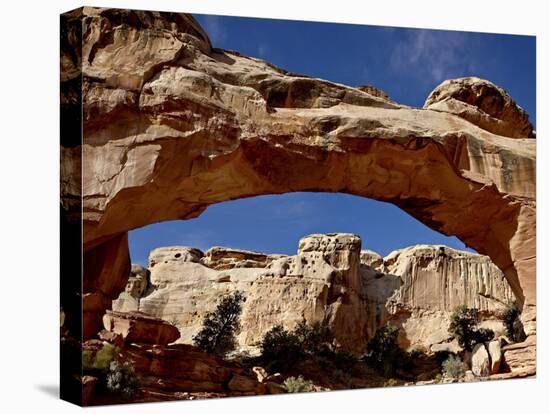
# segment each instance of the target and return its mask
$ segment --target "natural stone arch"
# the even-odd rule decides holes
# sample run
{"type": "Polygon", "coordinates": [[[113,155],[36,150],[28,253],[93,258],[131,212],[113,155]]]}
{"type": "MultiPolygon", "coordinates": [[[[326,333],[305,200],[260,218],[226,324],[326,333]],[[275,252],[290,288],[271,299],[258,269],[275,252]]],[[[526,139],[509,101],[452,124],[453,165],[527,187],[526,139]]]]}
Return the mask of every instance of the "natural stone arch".
{"type": "Polygon", "coordinates": [[[83,143],[62,146],[62,203],[69,218],[81,199],[85,256],[84,309],[94,320],[124,286],[129,270],[127,231],[155,222],[196,217],[209,205],[237,198],[301,191],[342,192],[393,203],[433,229],[459,238],[467,245],[488,256],[502,269],[520,302],[526,333],[535,333],[535,140],[516,135],[524,130],[524,114],[505,92],[484,81],[469,78],[462,87],[474,91],[481,81],[497,98],[496,108],[487,108],[477,102],[461,102],[461,93],[432,96],[424,110],[399,105],[365,88],[354,88],[289,73],[260,60],[213,48],[192,16],[84,8],[83,16],[75,14],[74,32],[62,53],[62,96],[66,97],[66,110],[81,102],[73,97],[82,94],[84,132],[83,143]],[[523,125],[507,137],[489,132],[514,124],[523,125]],[[78,39],[78,26],[83,21],[82,44],[78,39]]]}

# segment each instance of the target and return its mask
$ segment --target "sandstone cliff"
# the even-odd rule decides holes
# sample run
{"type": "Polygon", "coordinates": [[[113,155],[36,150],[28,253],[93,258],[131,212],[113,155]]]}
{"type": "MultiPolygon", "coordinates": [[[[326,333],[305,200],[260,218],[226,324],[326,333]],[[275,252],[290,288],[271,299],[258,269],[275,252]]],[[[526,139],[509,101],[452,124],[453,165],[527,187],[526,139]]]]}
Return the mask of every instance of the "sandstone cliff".
{"type": "MultiPolygon", "coordinates": [[[[128,273],[126,233],[130,230],[156,221],[194,218],[211,204],[241,197],[295,191],[345,192],[396,204],[435,230],[455,236],[487,256],[503,271],[518,300],[528,335],[535,333],[535,262],[536,258],[535,141],[525,113],[500,87],[474,77],[441,84],[429,97],[424,108],[416,109],[395,103],[372,88],[355,88],[284,71],[265,61],[216,48],[193,17],[185,14],[94,8],[86,7],[64,15],[61,55],[61,97],[63,122],[61,158],[61,202],[65,218],[84,222],[85,276],[85,337],[97,330],[108,303],[123,289],[128,273]],[[101,271],[93,271],[92,263],[101,263],[101,271]]],[[[67,314],[68,323],[81,315],[67,314]]]]}
{"type": "MultiPolygon", "coordinates": [[[[400,343],[406,347],[421,347],[434,350],[445,348],[449,345],[437,346],[447,342],[450,338],[447,329],[450,315],[455,307],[463,304],[480,310],[484,321],[483,325],[492,329],[498,334],[505,334],[499,313],[509,304],[516,300],[512,290],[501,271],[485,256],[464,251],[460,251],[444,246],[419,245],[392,252],[383,259],[375,260],[373,253],[369,253],[363,273],[366,294],[368,299],[370,321],[369,326],[372,330],[389,320],[402,328],[400,343]]],[[[456,350],[456,344],[448,346],[456,350]]]]}
{"type": "Polygon", "coordinates": [[[271,327],[279,323],[290,329],[303,318],[310,322],[327,320],[340,346],[354,352],[363,352],[367,341],[379,327],[389,321],[402,328],[401,345],[410,348],[421,346],[429,350],[447,346],[449,315],[456,306],[463,304],[480,309],[486,324],[499,332],[504,331],[498,317],[499,311],[515,297],[501,271],[485,256],[440,246],[416,246],[396,251],[384,258],[371,251],[361,251],[361,240],[356,236],[348,234],[309,235],[300,240],[297,256],[272,255],[215,247],[205,253],[190,247],[172,247],[155,249],[149,256],[149,270],[134,266],[127,288],[113,304],[113,309],[121,311],[138,311],[170,321],[182,332],[179,342],[189,343],[200,328],[203,316],[213,310],[222,296],[238,289],[245,294],[239,343],[242,349],[251,349],[271,327]]]}
{"type": "MultiPolygon", "coordinates": [[[[362,350],[366,334],[367,308],[361,293],[362,283],[359,270],[361,240],[356,236],[347,234],[310,235],[300,240],[297,256],[268,255],[231,249],[212,248],[204,254],[196,249],[181,247],[160,248],[151,252],[149,259],[150,282],[145,295],[135,294],[130,287],[113,303],[113,309],[124,311],[136,310],[171,321],[178,327],[181,334],[180,342],[190,342],[201,326],[202,319],[207,312],[212,311],[222,296],[235,290],[242,290],[246,296],[241,319],[243,328],[239,337],[239,343],[244,348],[254,346],[269,329],[279,323],[290,329],[303,318],[312,322],[326,319],[333,328],[337,340],[345,348],[356,351],[362,350]]],[[[135,286],[137,275],[131,275],[129,286],[135,286]]]]}

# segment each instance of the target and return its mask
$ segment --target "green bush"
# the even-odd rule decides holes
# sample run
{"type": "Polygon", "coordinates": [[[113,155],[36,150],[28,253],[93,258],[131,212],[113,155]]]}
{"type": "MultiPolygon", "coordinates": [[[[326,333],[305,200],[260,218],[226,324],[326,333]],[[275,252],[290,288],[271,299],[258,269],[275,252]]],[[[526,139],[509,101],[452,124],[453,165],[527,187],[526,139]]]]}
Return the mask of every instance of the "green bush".
{"type": "Polygon", "coordinates": [[[290,377],[285,380],[283,384],[284,387],[288,393],[295,393],[310,392],[314,391],[314,385],[312,381],[306,380],[301,376],[295,377],[290,377]]]}
{"type": "Polygon", "coordinates": [[[334,349],[334,337],[328,326],[325,322],[317,322],[310,325],[304,319],[292,330],[286,330],[280,325],[275,326],[265,334],[260,344],[262,357],[271,369],[280,370],[286,370],[291,368],[301,359],[308,355],[316,358],[320,366],[327,369],[332,368],[349,370],[353,368],[357,361],[355,356],[347,352],[334,349]]]}
{"type": "Polygon", "coordinates": [[[135,393],[139,385],[139,382],[130,363],[121,361],[119,355],[119,349],[115,346],[109,343],[104,343],[100,349],[95,352],[88,350],[82,351],[82,363],[84,373],[93,375],[97,377],[102,388],[125,399],[130,399],[135,393]]]}
{"type": "Polygon", "coordinates": [[[337,350],[330,355],[336,368],[343,370],[349,371],[355,368],[358,361],[356,356],[350,353],[345,351],[337,350]]]}
{"type": "Polygon", "coordinates": [[[303,356],[303,352],[300,341],[297,335],[293,332],[285,330],[281,325],[277,325],[265,334],[261,342],[260,346],[262,358],[266,361],[270,369],[277,370],[285,370],[290,368],[303,356]]]}
{"type": "Polygon", "coordinates": [[[133,367],[128,363],[123,363],[115,360],[110,363],[109,370],[106,376],[106,381],[107,389],[111,392],[119,395],[126,399],[131,399],[137,390],[139,385],[139,381],[135,374],[133,367]]]}
{"type": "Polygon", "coordinates": [[[104,343],[101,349],[98,350],[95,354],[90,350],[84,350],[82,353],[82,364],[84,370],[105,370],[109,369],[110,364],[115,358],[119,351],[117,347],[109,343],[104,343]]]}
{"type": "Polygon", "coordinates": [[[466,364],[462,361],[460,357],[455,355],[450,355],[442,364],[442,371],[445,377],[458,379],[464,376],[466,369],[466,364]]]}
{"type": "Polygon", "coordinates": [[[346,388],[349,389],[353,388],[353,380],[352,376],[349,371],[345,371],[340,369],[334,369],[331,374],[331,380],[336,382],[337,383],[342,385],[346,388]]]}
{"type": "Polygon", "coordinates": [[[449,356],[454,355],[453,353],[447,350],[445,350],[435,351],[434,356],[435,360],[437,361],[439,365],[442,365],[445,360],[449,358],[449,356]]]}
{"type": "Polygon", "coordinates": [[[468,308],[464,305],[456,307],[451,317],[451,322],[448,329],[449,333],[458,339],[459,345],[467,351],[471,352],[476,344],[486,342],[490,340],[494,337],[494,333],[491,329],[478,328],[479,321],[480,323],[478,310],[474,308],[468,308]]]}
{"type": "Polygon", "coordinates": [[[332,344],[334,340],[334,337],[326,322],[316,322],[311,325],[308,324],[304,318],[298,324],[293,331],[301,347],[305,352],[313,354],[318,354],[332,350],[332,344]]]}
{"type": "Polygon", "coordinates": [[[399,386],[400,384],[400,383],[397,379],[393,378],[390,378],[384,382],[383,387],[390,387],[399,386]]]}
{"type": "Polygon", "coordinates": [[[193,341],[196,346],[207,352],[216,354],[220,356],[224,356],[229,352],[236,348],[236,335],[240,330],[240,315],[242,311],[242,303],[245,299],[241,292],[237,291],[232,294],[224,297],[218,305],[215,311],[207,314],[203,320],[202,329],[193,337],[193,341]]]}
{"type": "Polygon", "coordinates": [[[503,313],[503,318],[506,331],[508,338],[514,342],[520,342],[525,340],[526,336],[520,318],[520,313],[519,309],[515,303],[510,303],[506,308],[503,313]]]}
{"type": "Polygon", "coordinates": [[[373,337],[367,344],[367,351],[364,358],[368,365],[376,369],[381,374],[386,377],[391,377],[399,370],[409,370],[412,362],[409,354],[400,348],[397,342],[399,331],[397,327],[388,323],[386,326],[378,329],[373,337]]]}

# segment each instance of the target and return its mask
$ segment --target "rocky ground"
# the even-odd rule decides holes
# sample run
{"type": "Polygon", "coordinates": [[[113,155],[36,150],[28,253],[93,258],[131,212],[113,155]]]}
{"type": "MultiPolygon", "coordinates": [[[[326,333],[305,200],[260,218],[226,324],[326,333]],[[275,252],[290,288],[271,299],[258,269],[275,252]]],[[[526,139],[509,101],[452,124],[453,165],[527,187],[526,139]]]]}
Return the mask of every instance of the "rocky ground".
{"type": "Polygon", "coordinates": [[[99,378],[87,374],[82,378],[84,405],[97,405],[133,402],[148,402],[174,400],[183,400],[287,393],[284,383],[286,379],[301,376],[311,383],[310,392],[378,387],[419,385],[526,377],[535,375],[534,366],[525,366],[524,345],[510,345],[501,348],[502,338],[475,348],[470,357],[469,369],[461,379],[442,377],[441,364],[435,353],[416,355],[411,369],[391,377],[382,375],[359,358],[345,368],[313,356],[302,359],[290,368],[280,371],[269,370],[267,360],[238,353],[226,359],[207,353],[194,346],[186,344],[168,344],[178,336],[177,328],[165,321],[136,312],[121,313],[109,312],[104,319],[106,329],[100,332],[98,338],[86,341],[83,346],[84,351],[98,352],[106,343],[115,345],[120,358],[131,364],[139,381],[139,386],[130,400],[105,391],[99,378]]]}
{"type": "MultiPolygon", "coordinates": [[[[150,253],[148,269],[135,264],[126,288],[103,318],[103,329],[96,338],[85,342],[84,349],[99,350],[106,341],[116,346],[122,359],[130,363],[140,380],[140,387],[131,400],[138,402],[286,393],[284,380],[301,376],[312,383],[309,391],[317,391],[499,379],[535,375],[533,356],[530,345],[510,343],[502,324],[502,311],[515,297],[502,274],[487,257],[442,246],[421,245],[395,251],[383,258],[371,251],[361,249],[361,238],[351,234],[317,234],[301,238],[296,256],[274,255],[217,247],[204,252],[191,247],[170,247],[156,249],[150,253]],[[302,319],[310,323],[328,321],[338,349],[354,355],[353,361],[344,365],[316,355],[308,355],[284,370],[272,370],[268,361],[259,356],[257,345],[268,330],[279,323],[291,330],[302,319]],[[237,350],[224,359],[203,351],[192,345],[192,338],[200,329],[204,316],[215,309],[221,298],[237,290],[245,295],[237,350]],[[388,377],[367,364],[362,357],[369,339],[388,322],[400,327],[399,346],[415,353],[410,367],[388,377]],[[451,310],[460,304],[480,309],[483,325],[495,330],[495,339],[475,347],[471,353],[465,353],[447,331],[451,310]],[[459,353],[468,364],[465,376],[458,378],[445,377],[442,372],[440,355],[442,351],[459,353]]],[[[89,391],[88,405],[127,402],[101,390],[91,376],[84,382],[89,391]]]]}

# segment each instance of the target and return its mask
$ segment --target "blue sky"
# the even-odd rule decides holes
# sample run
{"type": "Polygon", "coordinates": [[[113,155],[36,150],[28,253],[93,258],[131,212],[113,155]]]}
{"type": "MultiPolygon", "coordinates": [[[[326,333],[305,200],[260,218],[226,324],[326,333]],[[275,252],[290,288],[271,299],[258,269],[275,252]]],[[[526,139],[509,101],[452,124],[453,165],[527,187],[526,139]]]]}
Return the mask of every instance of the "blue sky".
{"type": "MultiPolygon", "coordinates": [[[[535,104],[535,38],[530,36],[505,35],[292,21],[197,15],[198,20],[208,33],[214,46],[261,58],[288,70],[349,85],[371,84],[383,90],[397,102],[420,107],[431,91],[443,80],[463,76],[476,76],[490,80],[505,89],[528,113],[532,122],[536,125],[535,104]]],[[[299,237],[316,232],[354,232],[363,238],[363,246],[385,255],[394,249],[420,243],[443,244],[464,249],[464,244],[455,238],[446,237],[429,229],[393,205],[343,194],[309,193],[295,193],[231,201],[211,206],[197,219],[159,223],[129,232],[132,262],[146,264],[149,251],[159,246],[189,245],[203,249],[219,245],[269,252],[295,254],[299,237]]]]}

